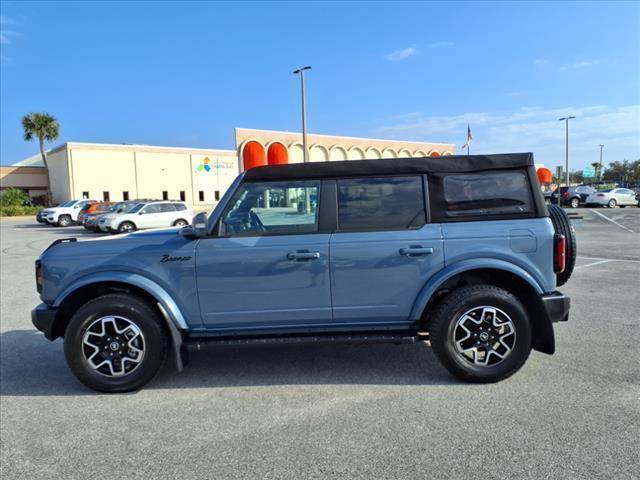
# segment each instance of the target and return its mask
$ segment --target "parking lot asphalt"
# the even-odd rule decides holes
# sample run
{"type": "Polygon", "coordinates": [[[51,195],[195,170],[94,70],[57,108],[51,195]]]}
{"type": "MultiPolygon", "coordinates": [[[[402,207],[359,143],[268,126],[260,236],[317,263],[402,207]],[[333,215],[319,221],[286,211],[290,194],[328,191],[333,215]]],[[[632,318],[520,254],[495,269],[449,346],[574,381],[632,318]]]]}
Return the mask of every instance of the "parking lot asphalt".
{"type": "Polygon", "coordinates": [[[288,478],[405,478],[632,479],[640,475],[640,208],[619,209],[577,209],[575,223],[579,256],[573,277],[561,290],[572,297],[571,321],[555,325],[557,354],[550,356],[533,351],[524,369],[506,381],[489,385],[464,384],[448,375],[426,345],[336,345],[223,347],[192,353],[190,366],[180,375],[169,365],[154,382],[139,392],[119,395],[100,395],[79,384],[65,364],[61,341],[49,342],[31,326],[29,311],[40,301],[35,291],[33,264],[40,252],[56,238],[86,234],[78,226],[65,229],[42,226],[24,219],[0,221],[1,256],[0,341],[0,475],[3,479],[42,478],[84,479],[89,478],[288,478]]]}

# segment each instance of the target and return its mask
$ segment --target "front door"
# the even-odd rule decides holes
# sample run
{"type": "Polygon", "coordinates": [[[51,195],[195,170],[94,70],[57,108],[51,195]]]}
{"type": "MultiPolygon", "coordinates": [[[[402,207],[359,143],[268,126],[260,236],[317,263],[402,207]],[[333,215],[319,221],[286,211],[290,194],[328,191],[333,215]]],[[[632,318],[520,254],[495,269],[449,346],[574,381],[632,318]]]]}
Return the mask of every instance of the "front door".
{"type": "Polygon", "coordinates": [[[147,228],[151,228],[155,227],[158,222],[158,218],[160,215],[160,204],[154,203],[156,204],[150,204],[144,207],[139,213],[135,221],[136,225],[138,229],[147,228]]]}
{"type": "Polygon", "coordinates": [[[209,330],[236,331],[282,328],[320,326],[330,323],[332,318],[329,276],[329,233],[320,233],[318,229],[318,206],[320,181],[280,181],[276,182],[249,182],[242,185],[234,195],[221,218],[217,235],[201,240],[197,248],[196,261],[199,299],[204,327],[209,330]]]}
{"type": "Polygon", "coordinates": [[[332,235],[330,244],[333,309],[335,322],[345,324],[382,324],[406,326],[414,303],[421,289],[430,277],[443,267],[443,245],[440,224],[426,224],[425,199],[422,175],[378,178],[346,179],[337,181],[338,201],[338,231],[332,235]]]}

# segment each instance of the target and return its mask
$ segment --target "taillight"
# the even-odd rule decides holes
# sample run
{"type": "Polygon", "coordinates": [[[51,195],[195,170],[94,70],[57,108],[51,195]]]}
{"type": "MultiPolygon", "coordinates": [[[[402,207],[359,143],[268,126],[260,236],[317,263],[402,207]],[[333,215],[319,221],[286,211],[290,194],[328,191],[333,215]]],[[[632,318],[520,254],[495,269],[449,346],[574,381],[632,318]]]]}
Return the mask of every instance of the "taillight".
{"type": "Polygon", "coordinates": [[[36,260],[35,264],[36,282],[37,292],[41,294],[42,288],[43,279],[42,266],[40,260],[36,260]]]}
{"type": "Polygon", "coordinates": [[[562,198],[567,198],[569,196],[569,192],[567,191],[565,192],[564,192],[562,196],[564,197],[562,198]]]}
{"type": "Polygon", "coordinates": [[[560,273],[564,271],[566,267],[566,239],[564,235],[558,234],[554,234],[554,273],[560,273]]]}

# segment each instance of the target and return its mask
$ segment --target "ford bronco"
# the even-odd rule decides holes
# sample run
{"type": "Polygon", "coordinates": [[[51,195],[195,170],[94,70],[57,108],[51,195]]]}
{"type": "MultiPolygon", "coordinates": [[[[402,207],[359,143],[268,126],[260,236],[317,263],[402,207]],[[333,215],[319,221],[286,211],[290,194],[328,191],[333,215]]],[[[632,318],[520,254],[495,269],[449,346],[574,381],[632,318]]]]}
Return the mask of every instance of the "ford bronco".
{"type": "Polygon", "coordinates": [[[70,369],[83,384],[102,392],[122,392],[141,388],[157,374],[168,357],[180,371],[187,362],[189,349],[207,344],[310,342],[351,342],[430,343],[436,356],[453,375],[470,382],[496,382],[513,374],[525,363],[532,349],[553,355],[555,347],[552,323],[568,319],[570,299],[555,289],[570,278],[576,255],[575,234],[563,209],[544,204],[531,153],[293,164],[256,167],[240,174],[210,215],[196,214],[191,226],[131,233],[124,236],[78,241],[74,238],[56,240],[36,261],[37,288],[43,303],[32,311],[32,322],[49,340],[64,337],[64,352],[70,369]]]}

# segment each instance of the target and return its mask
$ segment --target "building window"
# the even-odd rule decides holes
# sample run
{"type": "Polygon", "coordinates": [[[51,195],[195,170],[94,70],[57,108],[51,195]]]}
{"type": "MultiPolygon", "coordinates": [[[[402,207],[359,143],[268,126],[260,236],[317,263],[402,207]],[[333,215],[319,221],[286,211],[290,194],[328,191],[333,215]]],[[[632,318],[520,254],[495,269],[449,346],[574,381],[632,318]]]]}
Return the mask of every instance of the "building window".
{"type": "Polygon", "coordinates": [[[110,201],[110,196],[109,191],[103,191],[103,201],[107,202],[110,201]]]}
{"type": "Polygon", "coordinates": [[[185,191],[180,191],[180,199],[181,201],[185,201],[186,199],[185,191]]]}
{"type": "Polygon", "coordinates": [[[82,191],[82,198],[84,199],[88,199],[89,197],[89,193],[88,191],[84,191],[83,193],[82,191]]]}
{"type": "Polygon", "coordinates": [[[162,194],[162,199],[164,200],[168,200],[168,191],[163,191],[162,194]]]}
{"type": "Polygon", "coordinates": [[[219,191],[215,191],[214,193],[214,197],[215,201],[219,201],[220,199],[220,193],[219,191]]]}
{"type": "Polygon", "coordinates": [[[122,195],[124,201],[128,201],[129,199],[129,193],[128,191],[124,191],[123,190],[122,195]]]}
{"type": "Polygon", "coordinates": [[[204,202],[205,201],[204,192],[205,191],[199,191],[199,200],[200,202],[204,202]]]}

